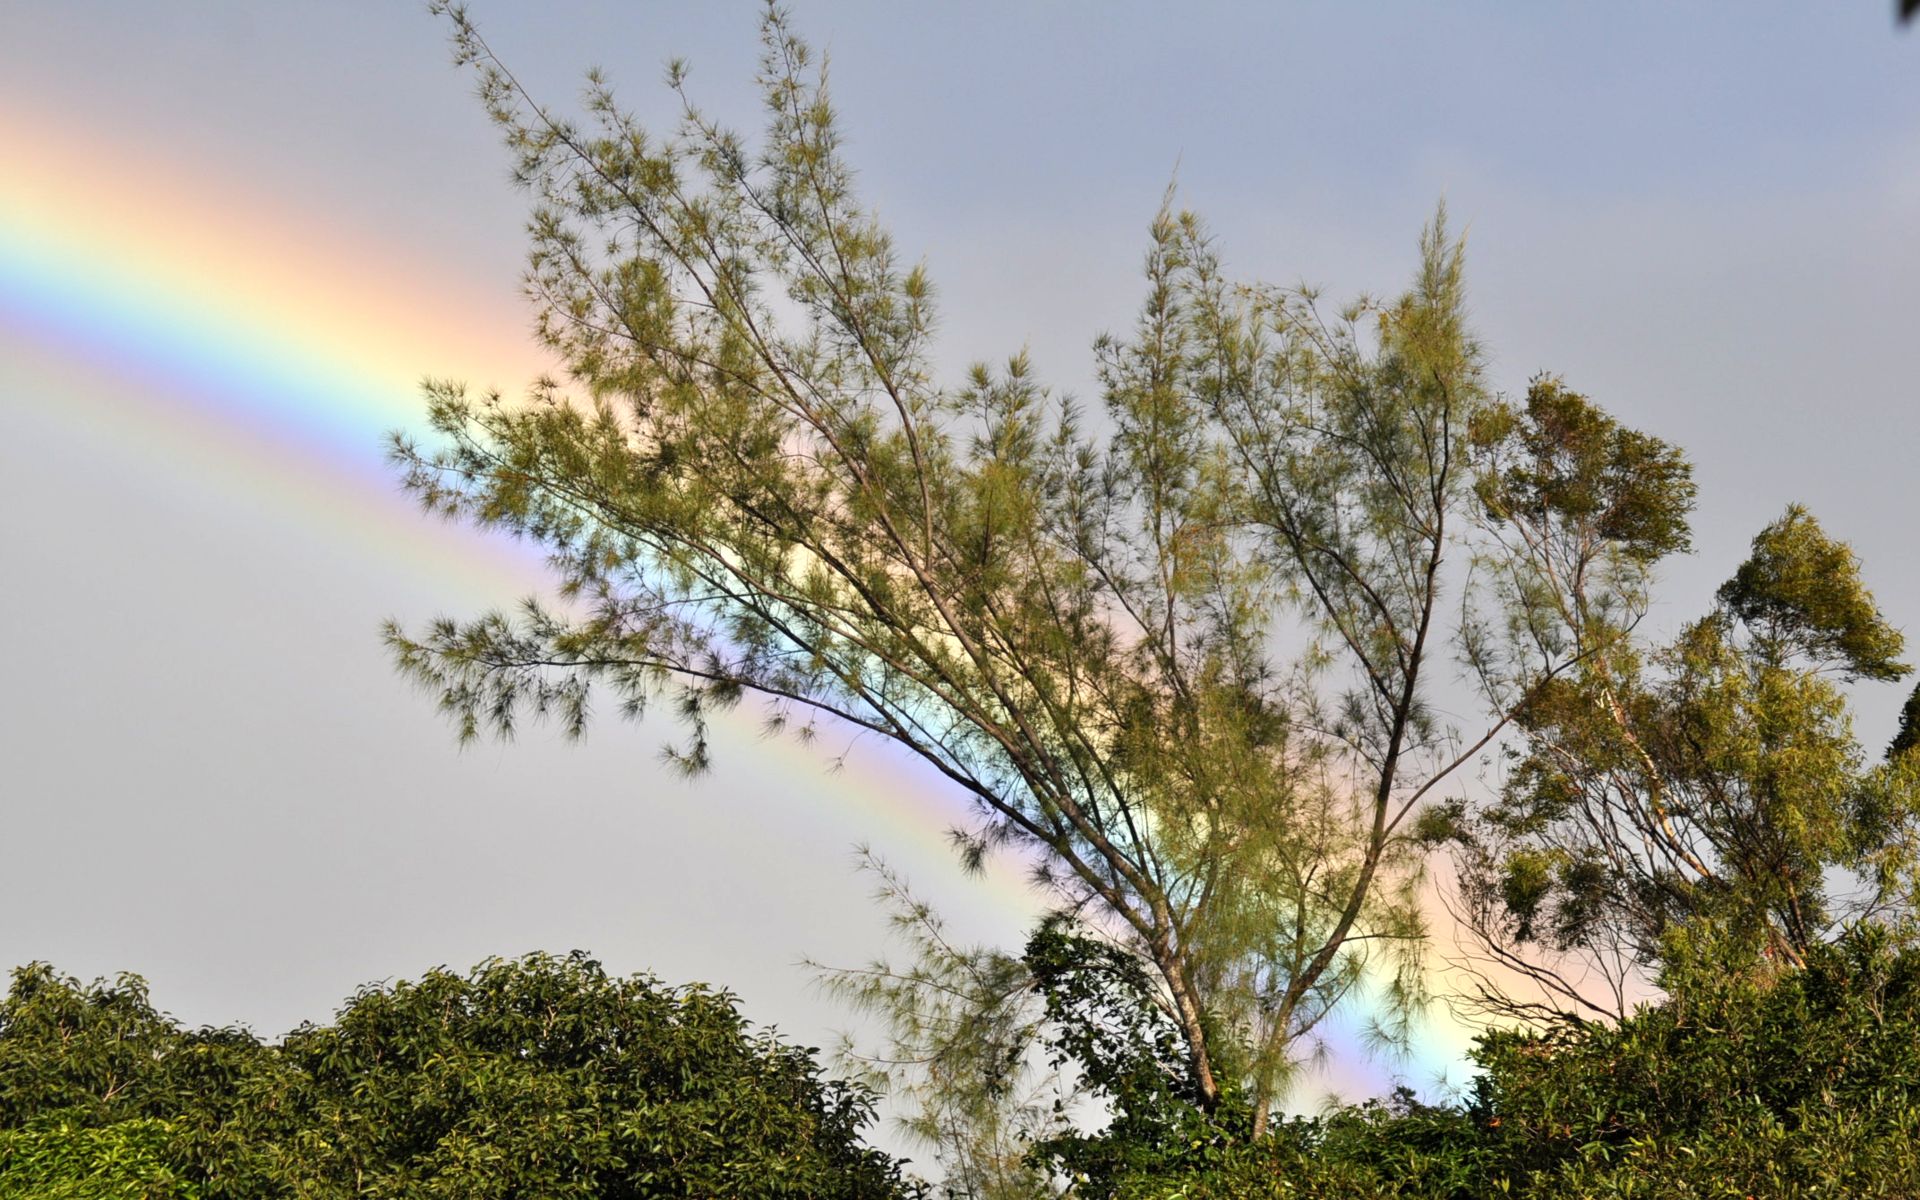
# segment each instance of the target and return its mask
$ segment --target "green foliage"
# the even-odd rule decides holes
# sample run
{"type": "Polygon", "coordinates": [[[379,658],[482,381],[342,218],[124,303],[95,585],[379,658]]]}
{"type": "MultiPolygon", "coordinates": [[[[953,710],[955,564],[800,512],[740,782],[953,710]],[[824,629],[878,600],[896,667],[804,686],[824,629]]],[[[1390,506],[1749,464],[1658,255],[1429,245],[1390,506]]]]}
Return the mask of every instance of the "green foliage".
{"type": "Polygon", "coordinates": [[[1675,998],[1612,1028],[1593,1026],[1545,1035],[1493,1034],[1482,1040],[1481,1108],[1500,1120],[1497,1142],[1510,1171],[1536,1173],[1536,1195],[1805,1196],[1901,1196],[1920,1190],[1920,1158],[1910,1140],[1920,1118],[1920,954],[1882,929],[1866,928],[1835,943],[1810,948],[1806,968],[1764,982],[1730,969],[1718,943],[1705,943],[1702,956],[1681,955],[1663,980],[1675,998]]]}
{"type": "Polygon", "coordinates": [[[465,977],[439,970],[390,988],[363,988],[328,1026],[297,1030],[280,1047],[297,1080],[283,1099],[303,1131],[299,1153],[306,1176],[319,1186],[357,1195],[613,1195],[878,1196],[894,1192],[886,1159],[857,1145],[858,1132],[871,1116],[870,1100],[857,1089],[820,1081],[810,1052],[749,1034],[730,997],[698,988],[667,990],[649,979],[610,979],[594,961],[577,956],[487,962],[465,977]]]}
{"type": "Polygon", "coordinates": [[[1920,1126],[1920,955],[1908,939],[1868,927],[1811,951],[1806,967],[1767,983],[1727,970],[1720,943],[1704,943],[1702,958],[1677,955],[1665,982],[1676,998],[1642,1010],[1617,1026],[1565,1024],[1547,1032],[1495,1032],[1482,1037],[1475,1055],[1484,1070],[1470,1105],[1426,1106],[1407,1094],[1280,1125],[1262,1139],[1226,1139],[1204,1163],[1149,1162],[1083,1195],[1231,1200],[1283,1197],[1473,1200],[1502,1196],[1603,1200],[1633,1197],[1905,1197],[1920,1193],[1920,1156],[1912,1132],[1920,1126]]]}
{"type": "MultiPolygon", "coordinates": [[[[129,978],[88,988],[37,967],[19,971],[0,1034],[10,1106],[0,1128],[0,1196],[180,1200],[217,1196],[887,1196],[915,1194],[886,1159],[854,1142],[868,1109],[859,1089],[820,1084],[810,1054],[749,1033],[723,994],[610,978],[577,956],[486,963],[466,977],[433,971],[416,982],[362,990],[331,1026],[306,1028],[253,1056],[236,1104],[208,1072],[170,1092],[168,1058],[183,1053],[129,978]],[[216,1104],[267,1167],[251,1179],[213,1176],[191,1130],[216,1104]],[[181,1121],[132,1115],[141,1095],[183,1105],[181,1121]],[[138,1034],[139,1054],[116,1059],[114,1044],[138,1034]]],[[[1671,997],[1618,1023],[1489,1032],[1475,1050],[1483,1072],[1465,1106],[1424,1105],[1408,1092],[1257,1132],[1239,1094],[1203,1109],[1184,1066],[1184,1048],[1137,958],[1055,921],[1032,938],[1024,964],[1045,998],[1049,1044],[1109,1106],[1107,1129],[1040,1140],[1024,1193],[1005,1177],[997,1196],[1067,1195],[1136,1198],[1412,1198],[1907,1197],[1920,1189],[1920,952],[1911,929],[1869,925],[1810,948],[1803,968],[1762,978],[1742,969],[1725,938],[1675,939],[1662,980],[1671,997]]]]}
{"type": "Polygon", "coordinates": [[[1689,463],[1677,449],[1646,434],[1626,428],[1553,376],[1540,376],[1531,382],[1522,408],[1499,402],[1478,413],[1471,436],[1484,464],[1475,492],[1494,520],[1552,532],[1577,555],[1617,556],[1635,564],[1648,564],[1690,548],[1688,518],[1695,492],[1689,463]]]}
{"type": "Polygon", "coordinates": [[[83,1165],[123,1144],[154,1165],[155,1181],[198,1197],[623,1197],[627,1196],[886,1197],[910,1193],[894,1162],[858,1142],[872,1115],[872,1096],[860,1087],[821,1079],[811,1052],[750,1031],[727,995],[698,988],[666,989],[647,977],[611,978],[593,960],[577,955],[487,962],[465,976],[434,970],[416,981],[361,989],[328,1026],[304,1026],[273,1047],[233,1030],[188,1033],[153,1011],[137,978],[87,987],[38,965],[20,970],[0,1016],[0,1117],[15,1153],[64,1154],[83,1165]]]}
{"type": "Polygon", "coordinates": [[[1920,685],[1910,694],[1901,711],[1896,733],[1888,748],[1887,757],[1890,761],[1898,761],[1920,744],[1920,685]]]}
{"type": "Polygon", "coordinates": [[[1076,1194],[1106,1195],[1130,1178],[1205,1170],[1252,1125],[1245,1092],[1235,1085],[1216,1098],[1202,1096],[1186,1067],[1179,1030],[1156,1001],[1151,984],[1137,957],[1076,930],[1065,920],[1057,917],[1044,922],[1028,941],[1024,962],[1045,1001],[1047,1023],[1043,1035],[1057,1067],[1073,1066],[1085,1091],[1108,1103],[1109,1125],[1094,1134],[1069,1129],[1035,1141],[1031,1159],[1073,1183],[1076,1194]]]}
{"type": "Polygon", "coordinates": [[[1795,654],[1820,667],[1837,669],[1846,676],[1886,681],[1906,676],[1912,668],[1895,660],[1904,647],[1900,633],[1887,624],[1860,579],[1858,561],[1849,547],[1828,537],[1806,509],[1792,504],[1784,516],[1755,536],[1751,555],[1717,594],[1722,607],[1754,633],[1758,651],[1777,663],[1795,654]]]}
{"type": "MultiPolygon", "coordinates": [[[[272,1052],[243,1028],[183,1029],[152,1005],[144,980],[129,974],[88,985],[60,976],[44,963],[15,969],[10,990],[0,1007],[0,1128],[18,1130],[51,1121],[66,1129],[151,1129],[153,1121],[166,1123],[166,1162],[184,1179],[198,1182],[204,1196],[248,1195],[263,1186],[267,1175],[266,1148],[280,1131],[261,1098],[275,1086],[279,1068],[272,1052]]],[[[154,1144],[151,1134],[141,1134],[143,1146],[154,1144]]]]}
{"type": "Polygon", "coordinates": [[[171,1021],[152,1007],[144,980],[123,973],[112,984],[98,983],[86,990],[61,977],[43,963],[15,969],[10,993],[0,1012],[0,1125],[18,1126],[37,1113],[70,1111],[91,1122],[110,1121],[134,1099],[145,1099],[151,1063],[165,1063],[180,1034],[171,1021]]]}
{"type": "Polygon", "coordinates": [[[1477,431],[1483,465],[1480,493],[1491,520],[1509,529],[1526,551],[1496,583],[1509,618],[1504,631],[1485,629],[1477,661],[1493,695],[1513,660],[1573,652],[1574,668],[1527,690],[1497,800],[1432,831],[1457,843],[1466,920],[1494,960],[1524,977],[1536,990],[1488,988],[1489,1005],[1509,1010],[1623,1017],[1632,991],[1650,981],[1678,940],[1722,939],[1740,971],[1798,967],[1812,948],[1861,921],[1913,912],[1915,843],[1920,821],[1920,774],[1896,751],[1887,763],[1869,763],[1854,735],[1843,680],[1898,678],[1902,639],[1877,610],[1853,554],[1797,505],[1755,537],[1751,555],[1717,594],[1715,608],[1664,645],[1637,636],[1651,564],[1686,543],[1683,518],[1693,491],[1679,453],[1620,430],[1550,379],[1534,383],[1526,411],[1495,409],[1477,431]]]}
{"type": "Polygon", "coordinates": [[[136,1119],[94,1128],[63,1120],[44,1120],[26,1128],[0,1128],[0,1200],[195,1200],[201,1193],[176,1175],[166,1162],[171,1132],[163,1122],[136,1119]]]}
{"type": "Polygon", "coordinates": [[[865,850],[862,865],[881,880],[875,897],[887,908],[897,937],[904,941],[912,957],[901,967],[880,958],[859,969],[832,969],[812,964],[829,990],[856,1010],[877,1016],[885,1025],[884,1041],[870,1052],[859,1052],[849,1040],[838,1060],[889,1098],[905,1131],[930,1150],[942,1170],[941,1193],[955,1200],[1024,1200],[1050,1192],[1048,1173],[1029,1158],[1030,1143],[1066,1125],[1066,1111],[1078,1094],[1057,1069],[1044,1071],[1036,1060],[1047,1017],[1028,962],[995,949],[954,945],[940,917],[909,891],[903,879],[865,850]]]}
{"type": "MultiPolygon", "coordinates": [[[[528,96],[457,6],[448,6],[458,59],[472,68],[534,204],[527,278],[543,343],[563,361],[571,394],[545,380],[522,402],[430,385],[431,448],[397,435],[393,455],[423,507],[538,541],[560,570],[559,602],[386,633],[400,670],[437,697],[464,737],[510,733],[529,715],[581,730],[596,687],[635,717],[666,701],[688,730],[666,757],[689,772],[705,768],[710,714],[749,698],[773,728],[810,737],[822,723],[881,735],[923,759],[975,803],[977,819],[959,840],[968,864],[1006,843],[1031,853],[1057,896],[1146,962],[1204,1105],[1245,1083],[1262,1122],[1314,1031],[1371,968],[1391,977],[1390,1039],[1421,1000],[1418,810],[1500,727],[1505,708],[1475,737],[1446,726],[1428,702],[1452,635],[1446,564],[1464,542],[1507,553],[1474,529],[1472,428],[1488,404],[1480,349],[1466,326],[1463,248],[1437,216],[1404,295],[1325,310],[1314,292],[1230,281],[1202,221],[1167,204],[1149,226],[1144,301],[1133,329],[1095,341],[1100,405],[1090,413],[1044,387],[1023,355],[944,378],[931,357],[934,288],[859,200],[823,69],[779,9],[767,9],[760,75],[767,126],[757,142],[712,122],[686,95],[680,66],[668,72],[675,113],[663,126],[640,121],[593,73],[579,123],[528,96]]],[[[1608,537],[1672,541],[1657,504],[1629,504],[1609,517],[1608,537]]],[[[1611,487],[1657,444],[1609,432],[1611,487]]]]}

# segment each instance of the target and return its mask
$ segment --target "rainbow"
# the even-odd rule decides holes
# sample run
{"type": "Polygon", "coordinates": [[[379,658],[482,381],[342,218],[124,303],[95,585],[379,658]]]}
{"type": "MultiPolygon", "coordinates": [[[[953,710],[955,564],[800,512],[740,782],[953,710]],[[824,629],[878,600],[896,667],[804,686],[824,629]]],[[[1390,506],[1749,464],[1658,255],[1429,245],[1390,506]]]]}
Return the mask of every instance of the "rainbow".
{"type": "MultiPolygon", "coordinates": [[[[20,336],[42,361],[40,375],[84,376],[108,386],[75,389],[41,408],[93,434],[129,441],[182,469],[209,475],[254,503],[276,508],[352,548],[451,582],[450,603],[499,605],[538,586],[546,571],[538,550],[524,542],[455,530],[422,515],[399,493],[383,453],[388,430],[421,423],[420,365],[452,364],[480,379],[529,379],[553,366],[538,357],[518,311],[447,300],[480,291],[439,264],[411,260],[405,250],[346,237],[321,218],[249,198],[243,183],[172,170],[115,146],[40,135],[0,119],[0,152],[10,166],[0,197],[0,327],[20,336]],[[99,186],[97,162],[115,162],[123,172],[131,158],[138,194],[99,186]]],[[[907,763],[861,775],[852,791],[888,815],[888,832],[945,857],[942,826],[964,818],[964,808],[942,806],[931,824],[925,808],[947,792],[907,763]]],[[[769,742],[768,752],[792,757],[798,777],[820,774],[817,756],[789,743],[769,742]]],[[[1016,879],[996,889],[996,900],[1025,913],[1033,905],[1016,879]]]]}
{"type": "MultiPolygon", "coordinates": [[[[386,430],[420,423],[418,380],[422,366],[452,365],[471,379],[528,380],[551,367],[536,356],[521,312],[464,298],[507,291],[458,280],[447,267],[330,227],[324,217],[249,195],[245,183],[178,167],[67,128],[58,138],[0,116],[0,160],[8,164],[0,199],[0,331],[37,361],[37,377],[75,381],[72,390],[46,400],[44,414],[91,437],[128,440],[149,455],[363,552],[433,576],[467,604],[496,605],[536,587],[545,565],[527,544],[451,530],[419,514],[397,490],[383,454],[386,430]],[[101,186],[101,162],[115,163],[114,178],[139,178],[139,191],[101,186]]],[[[932,771],[884,752],[856,759],[816,799],[855,808],[855,822],[885,829],[888,844],[908,846],[917,864],[949,855],[942,831],[968,814],[932,771]]],[[[1360,1050],[1358,1012],[1328,1029],[1330,1063],[1295,1100],[1304,1109],[1329,1091],[1349,1098],[1380,1093],[1396,1076],[1426,1090],[1464,1077],[1463,1053],[1472,1031],[1439,1014],[1429,1024],[1412,1061],[1385,1068],[1360,1050]]],[[[982,890],[997,914],[1023,920],[1037,909],[1016,864],[1002,863],[982,890]]],[[[776,739],[760,752],[790,760],[794,779],[823,778],[817,754],[776,739]]]]}

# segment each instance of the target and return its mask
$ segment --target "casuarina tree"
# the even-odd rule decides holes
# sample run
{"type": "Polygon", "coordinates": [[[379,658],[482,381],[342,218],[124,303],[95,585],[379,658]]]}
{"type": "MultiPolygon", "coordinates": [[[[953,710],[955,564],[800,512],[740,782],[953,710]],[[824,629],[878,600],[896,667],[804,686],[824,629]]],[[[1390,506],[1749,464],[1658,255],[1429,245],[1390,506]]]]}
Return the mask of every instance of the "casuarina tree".
{"type": "Polygon", "coordinates": [[[1440,719],[1431,698],[1456,653],[1459,566],[1504,549],[1481,526],[1471,431],[1489,404],[1480,351],[1467,326],[1461,245],[1438,216],[1423,238],[1412,286],[1399,298],[1328,308],[1312,292],[1231,282],[1201,221],[1169,203],[1151,223],[1138,322],[1095,343],[1099,403],[1085,407],[1044,385],[1024,355],[950,374],[934,361],[935,288],[858,198],[823,70],[777,9],[766,14],[760,80],[767,126],[756,142],[714,122],[686,96],[684,68],[671,66],[672,116],[644,124],[590,74],[581,119],[562,117],[527,94],[461,10],[449,8],[457,45],[534,201],[527,286],[538,307],[538,334],[567,370],[518,400],[430,384],[427,446],[399,435],[393,454],[424,507],[544,544],[559,574],[556,596],[520,611],[387,630],[400,669],[437,695],[465,737],[508,732],[531,713],[581,730],[597,687],[636,717],[664,702],[685,727],[667,757],[691,773],[708,765],[708,721],[745,700],[775,729],[803,739],[824,728],[866,731],[925,761],[976,809],[958,841],[969,864],[1004,846],[1026,855],[1064,909],[1141,961],[1176,1032],[1191,1087],[1204,1108],[1245,1086],[1262,1121],[1301,1043],[1376,968],[1405,1009],[1419,992],[1421,808],[1577,650],[1529,663],[1500,712],[1464,733],[1440,719]]]}

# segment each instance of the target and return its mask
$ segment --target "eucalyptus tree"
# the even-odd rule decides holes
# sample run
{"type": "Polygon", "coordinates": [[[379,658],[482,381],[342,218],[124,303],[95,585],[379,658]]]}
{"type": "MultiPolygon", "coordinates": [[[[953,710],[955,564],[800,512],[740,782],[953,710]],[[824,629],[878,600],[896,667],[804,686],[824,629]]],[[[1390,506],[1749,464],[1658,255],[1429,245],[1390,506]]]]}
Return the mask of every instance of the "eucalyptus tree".
{"type": "Polygon", "coordinates": [[[1405,296],[1327,312],[1312,292],[1230,283],[1202,223],[1168,204],[1150,227],[1143,309],[1130,332],[1096,342],[1100,406],[1091,412],[1041,384],[1024,355],[945,380],[933,359],[934,287],[858,200],[823,71],[777,9],[764,19],[765,134],[756,144],[707,117],[687,96],[679,63],[668,71],[678,116],[649,128],[591,73],[581,119],[561,117],[528,95],[458,7],[449,9],[459,60],[471,66],[534,202],[527,281],[543,342],[565,363],[572,389],[544,380],[523,400],[429,384],[430,447],[396,435],[394,456],[424,507],[543,543],[560,575],[557,600],[386,634],[401,671],[434,691],[465,737],[508,733],[530,713],[581,730],[596,686],[634,718],[663,701],[686,726],[667,760],[692,773],[706,767],[712,714],[750,697],[772,728],[804,739],[829,726],[879,736],[921,758],[976,805],[977,821],[955,835],[969,865],[1001,847],[1025,854],[1060,904],[1149,965],[1204,1104],[1245,1085],[1263,1116],[1305,1037],[1382,962],[1399,1001],[1418,998],[1420,809],[1506,722],[1505,710],[1465,737],[1439,720],[1428,697],[1451,644],[1448,558],[1475,535],[1470,429],[1487,403],[1480,353],[1465,324],[1461,246],[1436,218],[1405,296]]]}
{"type": "MultiPolygon", "coordinates": [[[[1496,988],[1484,998],[1505,1011],[1623,1019],[1639,990],[1683,956],[1737,969],[1790,970],[1850,926],[1912,916],[1920,761],[1907,753],[1909,720],[1883,761],[1871,761],[1854,735],[1845,683],[1895,681],[1906,674],[1901,637],[1876,606],[1854,554],[1798,505],[1762,530],[1707,614],[1661,642],[1640,633],[1653,563],[1687,546],[1692,483],[1678,451],[1620,426],[1556,380],[1541,378],[1521,405],[1488,408],[1476,433],[1485,465],[1479,500],[1512,549],[1485,578],[1504,600],[1505,626],[1480,625],[1471,643],[1482,678],[1498,704],[1512,700],[1517,664],[1544,656],[1575,660],[1575,669],[1529,691],[1497,797],[1452,829],[1460,848],[1463,914],[1490,960],[1536,985],[1531,995],[1496,988]]],[[[1449,817],[1435,809],[1436,832],[1449,817]]]]}

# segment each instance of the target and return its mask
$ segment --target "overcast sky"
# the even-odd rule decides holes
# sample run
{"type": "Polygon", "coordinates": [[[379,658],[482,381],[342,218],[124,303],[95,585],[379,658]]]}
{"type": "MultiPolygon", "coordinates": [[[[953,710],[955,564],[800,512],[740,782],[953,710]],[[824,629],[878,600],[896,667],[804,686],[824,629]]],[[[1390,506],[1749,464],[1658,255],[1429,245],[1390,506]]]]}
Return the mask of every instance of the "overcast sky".
{"type": "MultiPolygon", "coordinates": [[[[534,949],[591,948],[615,968],[731,985],[755,1016],[817,1043],[843,1019],[792,964],[802,955],[851,964],[878,950],[884,930],[848,853],[863,838],[905,869],[967,935],[1016,944],[1030,906],[1010,869],[983,884],[961,878],[939,847],[938,826],[960,812],[934,782],[861,745],[842,774],[730,726],[714,777],[686,785],[653,764],[664,729],[599,725],[583,748],[536,728],[514,745],[458,750],[428,703],[394,678],[375,636],[381,618],[473,613],[540,587],[532,559],[412,515],[379,465],[382,429],[410,421],[420,374],[516,388],[532,355],[516,290],[524,204],[437,22],[411,3],[0,2],[0,248],[0,440],[0,831],[0,960],[46,959],[80,976],[137,969],[183,1020],[248,1022],[267,1035],[324,1016],[359,982],[534,949]],[[420,345],[368,374],[383,397],[368,409],[289,399],[307,360],[230,320],[188,285],[242,277],[249,262],[265,282],[223,302],[296,348],[355,363],[363,328],[420,345]],[[67,295],[20,263],[60,255],[105,290],[67,295]],[[198,337],[200,369],[173,352],[198,337]]],[[[1670,625],[1701,610],[1759,527],[1798,500],[1854,546],[1894,623],[1918,627],[1920,563],[1912,548],[1920,259],[1920,37],[1897,32],[1881,0],[1735,6],[1470,4],[854,4],[797,2],[795,25],[831,55],[834,91],[866,196],[939,286],[948,366],[1029,348],[1045,378],[1087,396],[1093,335],[1131,321],[1146,225],[1170,180],[1211,223],[1237,275],[1387,293],[1409,278],[1419,228],[1441,198],[1468,232],[1472,309],[1504,390],[1545,369],[1693,456],[1701,489],[1696,555],[1668,569],[1657,619],[1670,625]]],[[[586,65],[601,64],[640,114],[669,114],[660,65],[681,54],[708,109],[752,128],[756,6],[744,3],[474,3],[474,18],[532,89],[566,103],[586,65]]],[[[1859,692],[1864,740],[1883,745],[1902,695],[1888,686],[1859,692]]]]}

